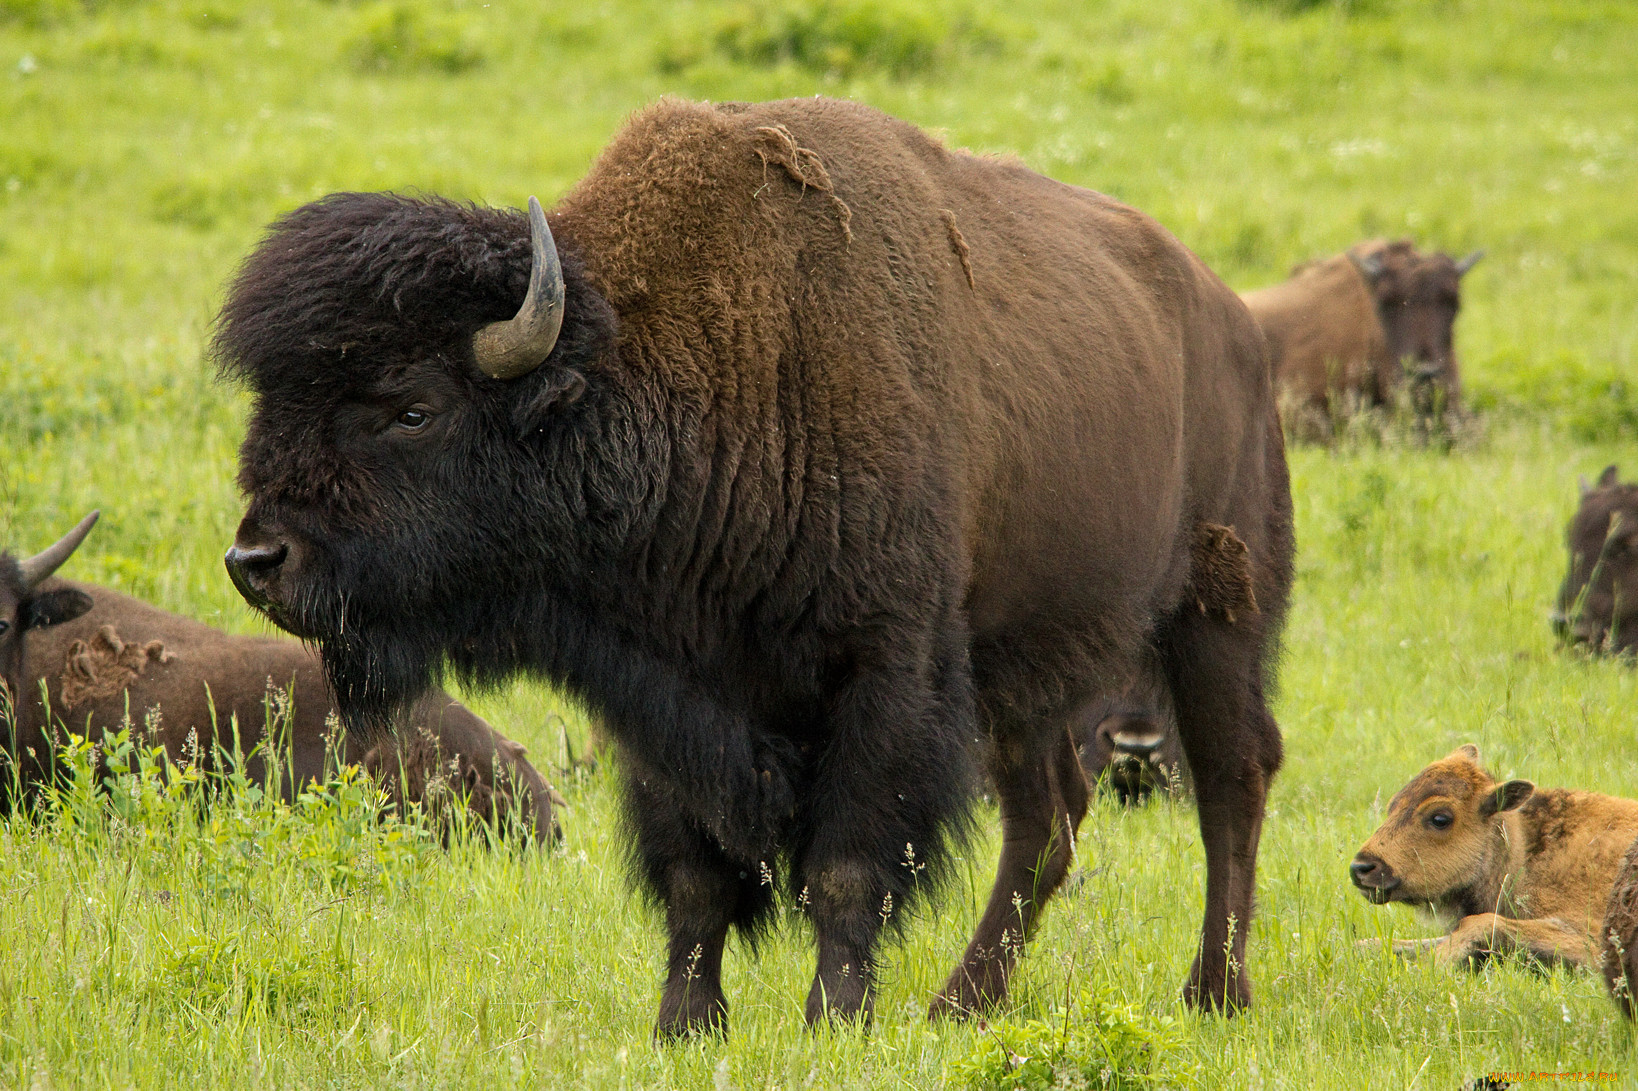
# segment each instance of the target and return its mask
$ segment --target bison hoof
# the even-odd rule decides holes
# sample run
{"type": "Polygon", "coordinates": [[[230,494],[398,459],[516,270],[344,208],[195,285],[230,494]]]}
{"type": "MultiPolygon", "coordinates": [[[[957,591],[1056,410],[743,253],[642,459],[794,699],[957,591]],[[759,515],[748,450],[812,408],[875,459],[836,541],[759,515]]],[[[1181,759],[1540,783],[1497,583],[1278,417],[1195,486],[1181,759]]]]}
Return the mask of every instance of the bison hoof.
{"type": "Polygon", "coordinates": [[[662,1045],[705,1036],[727,1037],[728,1023],[726,1002],[719,997],[712,1000],[697,998],[692,1004],[687,998],[679,1003],[663,1003],[654,1031],[654,1040],[662,1045]]]}
{"type": "Polygon", "coordinates": [[[1252,1003],[1251,988],[1243,979],[1236,978],[1231,984],[1220,980],[1212,981],[1203,980],[1197,976],[1191,976],[1184,989],[1184,1000],[1192,1008],[1231,1017],[1250,1008],[1252,1003]]]}
{"type": "Polygon", "coordinates": [[[873,996],[868,986],[854,977],[826,983],[816,979],[812,986],[806,1003],[805,1018],[809,1028],[846,1021],[866,1026],[870,1023],[873,1012],[873,996]]]}

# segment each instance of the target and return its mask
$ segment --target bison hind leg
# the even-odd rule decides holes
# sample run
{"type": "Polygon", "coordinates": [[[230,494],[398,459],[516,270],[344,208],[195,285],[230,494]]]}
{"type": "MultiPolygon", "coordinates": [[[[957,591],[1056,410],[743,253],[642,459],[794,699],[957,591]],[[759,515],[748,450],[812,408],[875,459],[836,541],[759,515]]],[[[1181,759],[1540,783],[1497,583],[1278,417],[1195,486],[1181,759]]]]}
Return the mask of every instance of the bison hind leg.
{"type": "Polygon", "coordinates": [[[1072,736],[1061,718],[1055,718],[1056,731],[1037,731],[1034,739],[1020,730],[999,741],[991,758],[991,773],[1000,799],[1003,845],[996,879],[986,910],[961,960],[931,1006],[929,1016],[965,1018],[989,1010],[1006,997],[1011,971],[1040,918],[1044,905],[1065,879],[1072,864],[1076,834],[1089,804],[1089,789],[1072,736]]]}
{"type": "Polygon", "coordinates": [[[1193,777],[1207,868],[1206,902],[1200,942],[1185,990],[1185,999],[1193,1006],[1231,1013],[1251,1003],[1251,985],[1245,966],[1246,939],[1253,907],[1255,867],[1268,787],[1283,758],[1279,729],[1267,706],[1263,683],[1264,614],[1241,615],[1232,621],[1218,609],[1202,613],[1192,601],[1175,612],[1159,634],[1157,644],[1173,695],[1179,733],[1193,777]]]}

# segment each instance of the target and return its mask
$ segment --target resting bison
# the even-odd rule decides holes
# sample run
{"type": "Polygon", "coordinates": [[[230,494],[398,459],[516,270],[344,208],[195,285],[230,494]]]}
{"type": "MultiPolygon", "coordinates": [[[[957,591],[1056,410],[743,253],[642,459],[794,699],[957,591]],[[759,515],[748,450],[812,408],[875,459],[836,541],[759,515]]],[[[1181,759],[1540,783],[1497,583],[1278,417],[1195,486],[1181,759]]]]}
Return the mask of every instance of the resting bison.
{"type": "Polygon", "coordinates": [[[1619,483],[1617,467],[1610,464],[1591,487],[1582,478],[1579,509],[1569,523],[1566,534],[1569,557],[1568,571],[1560,589],[1552,620],[1559,638],[1602,652],[1625,654],[1638,647],[1638,486],[1619,483]]]}
{"type": "Polygon", "coordinates": [[[1163,684],[1135,682],[1113,696],[1101,696],[1074,713],[1070,728],[1087,780],[1106,786],[1123,804],[1142,803],[1156,790],[1164,792],[1184,789],[1190,779],[1170,700],[1163,684]]]}
{"type": "Polygon", "coordinates": [[[1291,576],[1289,484],[1261,334],[1235,296],[1164,230],[1133,209],[1005,162],[948,151],[914,128],[852,103],[813,99],[756,105],[663,102],[635,116],[551,218],[384,194],[335,194],[282,217],[233,283],[216,332],[217,357],[255,396],[239,472],[249,506],[226,561],[242,593],[280,625],[317,643],[349,724],[379,733],[389,711],[427,690],[445,666],[478,683],[528,671],[567,688],[602,718],[620,751],[641,879],[664,908],[670,948],[658,1033],[726,1026],[720,969],[726,933],[766,923],[781,881],[813,920],[819,953],[806,1016],[868,1014],[880,932],[939,870],[969,811],[979,741],[1001,800],[1005,839],[996,887],[971,944],[934,1010],[972,1012],[1001,998],[1016,954],[1069,865],[1088,790],[1065,725],[1072,710],[1154,653],[1164,665],[1196,783],[1208,864],[1205,922],[1187,996],[1211,1007],[1249,1002],[1243,951],[1265,795],[1282,750],[1264,695],[1291,576]]]}
{"type": "Polygon", "coordinates": [[[1439,939],[1395,942],[1395,951],[1409,955],[1431,947],[1442,965],[1474,962],[1516,949],[1544,962],[1596,967],[1601,959],[1603,925],[1621,858],[1638,834],[1638,801],[1563,789],[1538,789],[1525,779],[1499,783],[1479,766],[1479,750],[1468,744],[1425,768],[1391,800],[1385,820],[1355,857],[1349,869],[1354,883],[1373,904],[1400,902],[1448,917],[1453,931],[1439,939]]]}
{"type": "Polygon", "coordinates": [[[1293,431],[1327,436],[1335,413],[1392,404],[1395,391],[1407,373],[1411,376],[1413,405],[1420,417],[1429,418],[1459,407],[1460,383],[1452,330],[1460,304],[1460,279],[1482,256],[1481,250],[1457,261],[1444,254],[1423,254],[1408,240],[1359,243],[1343,254],[1298,265],[1284,283],[1244,294],[1243,299],[1264,330],[1274,363],[1282,408],[1293,431]]]}
{"type": "Polygon", "coordinates": [[[1612,996],[1628,1018],[1638,1017],[1638,838],[1635,838],[1622,861],[1612,887],[1602,930],[1602,967],[1612,996]]]}
{"type": "Polygon", "coordinates": [[[311,779],[323,779],[336,762],[359,761],[400,802],[423,802],[439,816],[452,798],[463,795],[476,818],[506,820],[510,814],[539,840],[555,835],[550,788],[525,758],[523,749],[442,692],[430,691],[412,707],[405,734],[364,750],[328,729],[334,706],[316,656],[292,640],[233,636],[102,587],[48,578],[89,532],[96,513],[38,557],[19,562],[0,553],[0,665],[14,711],[0,718],[8,750],[18,765],[16,782],[7,772],[0,791],[37,784],[52,771],[61,726],[91,738],[120,727],[127,714],[139,729],[156,710],[153,743],[164,746],[173,759],[210,766],[237,746],[246,757],[243,771],[259,785],[270,775],[262,751],[268,709],[289,702],[280,791],[288,798],[311,779]]]}

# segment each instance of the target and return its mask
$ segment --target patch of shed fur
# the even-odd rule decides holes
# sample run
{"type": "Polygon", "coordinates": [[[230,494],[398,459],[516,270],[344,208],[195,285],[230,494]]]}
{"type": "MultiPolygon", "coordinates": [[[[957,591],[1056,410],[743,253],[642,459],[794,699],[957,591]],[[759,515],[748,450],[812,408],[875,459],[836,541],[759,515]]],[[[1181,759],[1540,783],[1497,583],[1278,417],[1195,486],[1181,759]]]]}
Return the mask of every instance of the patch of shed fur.
{"type": "Polygon", "coordinates": [[[127,688],[153,662],[165,663],[173,658],[160,640],[126,643],[118,635],[114,625],[102,625],[89,640],[76,640],[68,648],[58,687],[59,697],[66,708],[71,709],[84,702],[112,697],[127,688]]]}
{"type": "Polygon", "coordinates": [[[970,249],[957,225],[955,213],[948,209],[940,209],[940,214],[945,226],[952,247],[960,263],[970,288],[976,290],[976,284],[971,260],[970,249]]]}
{"type": "Polygon", "coordinates": [[[763,163],[765,176],[767,167],[771,162],[782,167],[791,178],[802,186],[803,194],[809,186],[827,195],[838,212],[840,224],[845,240],[851,244],[852,238],[851,227],[852,209],[836,194],[833,183],[821,158],[814,150],[799,146],[785,124],[779,125],[758,127],[755,131],[757,142],[756,150],[763,163]]]}
{"type": "Polygon", "coordinates": [[[1196,525],[1191,550],[1192,556],[1189,590],[1202,614],[1219,610],[1230,624],[1236,623],[1238,613],[1258,613],[1248,547],[1231,527],[1202,521],[1196,525]]]}

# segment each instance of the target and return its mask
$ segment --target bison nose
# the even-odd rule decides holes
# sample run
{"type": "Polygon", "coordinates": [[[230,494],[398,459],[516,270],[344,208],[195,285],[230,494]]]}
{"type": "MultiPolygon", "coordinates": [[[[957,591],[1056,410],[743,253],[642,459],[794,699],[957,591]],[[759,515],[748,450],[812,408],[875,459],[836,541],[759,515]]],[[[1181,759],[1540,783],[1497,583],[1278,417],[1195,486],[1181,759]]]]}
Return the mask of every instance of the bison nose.
{"type": "Polygon", "coordinates": [[[1159,732],[1141,732],[1121,730],[1114,733],[1111,739],[1114,749],[1117,754],[1130,756],[1142,760],[1147,760],[1158,750],[1164,738],[1159,732]]]}
{"type": "Polygon", "coordinates": [[[1555,610],[1549,614],[1549,620],[1555,636],[1561,641],[1569,638],[1569,618],[1563,611],[1555,610]]]}
{"type": "Polygon", "coordinates": [[[1385,901],[1390,893],[1400,885],[1401,881],[1384,862],[1370,854],[1360,852],[1353,860],[1349,869],[1353,884],[1374,901],[1385,901]]]}
{"type": "Polygon", "coordinates": [[[290,551],[284,542],[243,546],[236,543],[225,553],[224,563],[233,582],[243,597],[253,606],[264,607],[270,602],[269,588],[290,551]]]}

